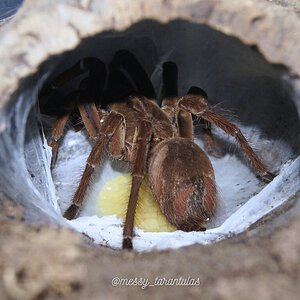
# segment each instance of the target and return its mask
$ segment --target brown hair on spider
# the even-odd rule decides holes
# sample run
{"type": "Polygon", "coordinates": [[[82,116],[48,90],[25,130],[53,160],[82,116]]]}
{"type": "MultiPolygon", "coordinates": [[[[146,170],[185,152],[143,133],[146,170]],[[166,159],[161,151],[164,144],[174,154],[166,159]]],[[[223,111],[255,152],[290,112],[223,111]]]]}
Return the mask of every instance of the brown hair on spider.
{"type": "Polygon", "coordinates": [[[131,249],[132,245],[135,209],[138,201],[138,193],[144,177],[148,177],[151,190],[163,213],[171,224],[184,231],[205,230],[205,225],[214,213],[217,203],[217,195],[214,171],[208,156],[194,141],[193,118],[201,121],[205,126],[203,133],[205,149],[212,153],[216,145],[211,130],[211,124],[217,126],[235,138],[259,175],[266,181],[271,181],[274,177],[253,150],[237,126],[210,108],[206,92],[197,87],[192,87],[186,95],[178,97],[178,76],[177,65],[173,62],[163,63],[163,78],[162,103],[158,101],[150,79],[134,55],[126,50],[120,50],[115,54],[109,68],[106,88],[104,85],[106,72],[102,62],[97,58],[85,58],[55,78],[42,94],[49,94],[74,78],[83,74],[87,75],[80,87],[72,93],[72,102],[67,95],[61,113],[54,124],[49,144],[52,148],[52,167],[55,163],[59,143],[63,137],[67,121],[77,109],[85,128],[94,144],[81,179],[70,206],[64,214],[67,219],[74,219],[78,214],[95,167],[103,163],[103,152],[107,149],[112,158],[128,162],[128,169],[132,175],[132,183],[123,233],[123,248],[131,249]]]}

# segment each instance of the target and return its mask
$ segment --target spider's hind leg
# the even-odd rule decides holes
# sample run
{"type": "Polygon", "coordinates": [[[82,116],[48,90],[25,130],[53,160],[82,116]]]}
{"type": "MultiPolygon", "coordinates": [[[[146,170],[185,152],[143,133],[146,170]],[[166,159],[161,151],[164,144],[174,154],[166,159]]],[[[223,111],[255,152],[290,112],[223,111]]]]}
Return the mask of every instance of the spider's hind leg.
{"type": "Polygon", "coordinates": [[[239,144],[242,150],[246,155],[252,164],[257,173],[268,183],[274,179],[275,175],[268,171],[267,167],[265,165],[251,147],[239,128],[234,124],[221,115],[215,112],[208,106],[206,98],[202,96],[192,95],[187,95],[180,100],[179,105],[181,108],[186,110],[194,115],[207,121],[219,127],[225,132],[230,135],[234,137],[239,144]]]}

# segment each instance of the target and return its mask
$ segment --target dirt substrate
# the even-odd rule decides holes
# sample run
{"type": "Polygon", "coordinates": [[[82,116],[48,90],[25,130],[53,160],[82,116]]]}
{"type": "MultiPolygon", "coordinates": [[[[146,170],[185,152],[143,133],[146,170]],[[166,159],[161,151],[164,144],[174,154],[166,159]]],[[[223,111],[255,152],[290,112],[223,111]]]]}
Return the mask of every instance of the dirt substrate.
{"type": "Polygon", "coordinates": [[[85,238],[67,229],[58,229],[25,225],[21,220],[23,211],[9,202],[5,202],[0,219],[0,299],[140,299],[142,295],[144,299],[204,299],[253,299],[254,295],[258,299],[299,299],[300,289],[299,281],[300,277],[300,214],[295,214],[289,222],[273,231],[263,227],[254,237],[253,230],[239,237],[234,238],[209,246],[197,245],[174,251],[155,252],[140,254],[133,252],[111,250],[106,248],[89,246],[85,238]],[[165,280],[182,277],[181,283],[194,280],[195,286],[159,285],[165,280]],[[111,281],[116,277],[124,280],[118,286],[113,286],[111,281]],[[140,278],[158,286],[142,288],[148,283],[139,282],[140,278]],[[134,279],[137,278],[140,285],[135,285],[134,279]],[[128,281],[132,278],[133,282],[128,281]]]}

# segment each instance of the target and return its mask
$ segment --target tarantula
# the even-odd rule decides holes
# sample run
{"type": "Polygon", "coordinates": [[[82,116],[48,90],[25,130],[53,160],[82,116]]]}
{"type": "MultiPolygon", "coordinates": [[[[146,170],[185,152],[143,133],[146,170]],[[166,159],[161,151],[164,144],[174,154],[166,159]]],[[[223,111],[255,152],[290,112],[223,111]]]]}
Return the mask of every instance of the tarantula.
{"type": "Polygon", "coordinates": [[[178,96],[177,80],[178,76],[177,65],[173,62],[164,62],[163,67],[163,78],[162,103],[158,102],[152,85],[147,75],[133,54],[126,50],[120,50],[114,56],[109,68],[107,83],[105,89],[106,71],[104,63],[96,58],[84,58],[75,65],[58,76],[42,92],[42,96],[47,95],[71,80],[83,74],[88,74],[80,83],[79,89],[67,96],[63,102],[64,109],[54,124],[49,144],[52,148],[52,167],[56,160],[59,142],[62,138],[67,121],[78,111],[89,136],[94,144],[78,187],[75,193],[71,204],[64,214],[67,219],[74,219],[79,212],[95,166],[102,164],[103,154],[106,148],[114,159],[126,161],[132,176],[132,184],[123,233],[123,248],[132,249],[134,218],[139,189],[144,177],[148,176],[150,188],[163,213],[171,224],[183,231],[205,230],[205,224],[213,214],[216,206],[217,196],[214,172],[211,162],[206,154],[194,141],[193,118],[201,120],[204,127],[205,143],[208,150],[214,153],[215,143],[210,129],[212,123],[235,138],[259,175],[266,181],[271,181],[274,177],[252,149],[238,127],[216,112],[208,105],[207,94],[200,88],[192,87],[185,96],[178,96]]]}

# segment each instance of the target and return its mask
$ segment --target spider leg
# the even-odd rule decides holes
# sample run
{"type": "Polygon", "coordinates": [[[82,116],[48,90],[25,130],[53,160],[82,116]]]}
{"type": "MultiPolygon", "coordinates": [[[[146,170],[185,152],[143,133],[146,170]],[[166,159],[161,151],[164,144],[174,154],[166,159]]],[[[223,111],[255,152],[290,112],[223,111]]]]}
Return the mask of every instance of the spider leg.
{"type": "Polygon", "coordinates": [[[123,234],[123,249],[132,249],[132,241],[133,235],[134,219],[135,211],[137,203],[139,190],[145,174],[146,164],[149,149],[149,145],[152,134],[152,126],[150,122],[145,120],[140,123],[138,130],[137,143],[137,150],[133,168],[132,173],[132,183],[128,205],[123,234]]]}
{"type": "Polygon", "coordinates": [[[64,107],[64,113],[56,119],[56,120],[52,128],[51,135],[50,140],[49,138],[48,144],[52,149],[51,169],[52,168],[53,168],[55,163],[57,159],[58,147],[60,140],[63,138],[64,134],[64,130],[67,123],[74,109],[75,109],[76,104],[77,103],[73,100],[76,99],[77,95],[78,92],[73,92],[67,96],[66,101],[64,107]]]}
{"type": "MultiPolygon", "coordinates": [[[[63,138],[66,125],[70,117],[76,106],[75,102],[72,103],[72,108],[68,110],[66,110],[64,114],[62,116],[58,117],[54,124],[52,128],[51,136],[48,142],[48,145],[52,148],[51,169],[53,169],[57,159],[58,149],[60,140],[63,138]]],[[[96,128],[95,130],[94,126],[89,119],[86,111],[83,105],[84,104],[79,104],[78,107],[81,117],[91,139],[95,140],[97,136],[96,128]]],[[[96,107],[93,107],[94,110],[97,110],[96,107]]],[[[91,106],[93,105],[95,104],[91,104],[91,106]]]]}
{"type": "MultiPolygon", "coordinates": [[[[207,153],[212,156],[219,158],[224,156],[224,152],[216,141],[212,133],[211,126],[212,128],[212,123],[206,120],[200,119],[200,124],[202,125],[201,132],[203,136],[204,148],[207,153]]],[[[203,97],[207,99],[208,98],[206,92],[202,89],[198,87],[192,86],[189,90],[187,94],[190,95],[197,95],[203,97]]],[[[199,120],[199,118],[196,119],[199,120]]]]}
{"type": "Polygon", "coordinates": [[[275,175],[268,171],[266,167],[261,160],[256,154],[251,147],[239,128],[235,125],[219,114],[218,114],[211,110],[207,104],[205,97],[200,97],[196,95],[187,95],[181,99],[179,103],[179,107],[185,109],[191,113],[219,127],[224,131],[230,135],[235,137],[241,148],[249,159],[257,172],[265,181],[269,182],[274,179],[275,175]]]}
{"type": "Polygon", "coordinates": [[[52,129],[52,132],[49,144],[52,148],[52,153],[51,168],[53,168],[57,158],[59,140],[63,137],[64,131],[66,124],[77,105],[82,119],[90,137],[95,140],[97,134],[97,130],[100,126],[97,108],[96,108],[95,103],[99,103],[100,99],[102,95],[106,76],[106,71],[104,63],[97,58],[93,57],[89,57],[80,60],[72,67],[62,73],[53,80],[51,84],[47,86],[40,94],[40,98],[48,95],[52,92],[71,80],[89,71],[88,77],[84,79],[80,82],[79,90],[67,96],[64,106],[64,114],[58,117],[52,129]],[[89,100],[90,104],[89,105],[92,123],[82,101],[84,100],[89,100]]]}
{"type": "MultiPolygon", "coordinates": [[[[97,131],[94,125],[89,117],[88,113],[84,104],[83,103],[79,103],[81,104],[78,104],[78,108],[80,113],[80,115],[84,124],[89,136],[92,140],[96,140],[97,138],[97,131]]],[[[87,105],[85,106],[92,107],[88,105],[87,105]]]]}
{"type": "Polygon", "coordinates": [[[212,125],[211,123],[205,120],[201,120],[203,121],[202,133],[203,135],[204,147],[205,151],[210,155],[217,158],[220,158],[224,156],[224,152],[215,139],[211,129],[212,125]]]}
{"type": "Polygon", "coordinates": [[[179,110],[177,116],[178,135],[181,137],[187,138],[191,140],[192,141],[194,140],[193,125],[192,115],[188,112],[184,110],[179,110]]]}
{"type": "MultiPolygon", "coordinates": [[[[163,65],[163,84],[162,95],[163,99],[162,104],[162,109],[168,116],[173,125],[177,128],[178,136],[188,138],[193,141],[194,137],[193,121],[192,114],[186,110],[176,108],[179,101],[178,96],[178,72],[177,65],[173,62],[165,62],[163,65]]],[[[207,153],[213,156],[218,157],[224,156],[220,147],[216,143],[211,131],[211,123],[202,119],[203,126],[204,146],[207,153]]],[[[207,98],[205,91],[197,87],[191,87],[188,92],[188,95],[199,95],[207,98]]]]}
{"type": "Polygon", "coordinates": [[[123,160],[126,154],[126,141],[125,137],[126,133],[126,128],[125,119],[120,126],[116,128],[115,132],[114,132],[108,145],[109,152],[111,156],[115,159],[119,160],[123,160]]]}
{"type": "Polygon", "coordinates": [[[64,114],[61,116],[59,116],[53,126],[52,131],[51,137],[48,143],[51,148],[52,146],[52,151],[51,168],[53,169],[55,163],[57,159],[59,141],[60,141],[64,134],[64,130],[67,123],[76,106],[77,106],[81,117],[89,136],[92,140],[96,140],[97,136],[97,133],[100,128],[100,121],[97,109],[95,103],[91,102],[92,103],[83,104],[83,100],[85,101],[91,99],[91,95],[86,92],[86,88],[87,87],[83,88],[86,84],[87,79],[83,79],[81,83],[78,91],[69,94],[65,101],[64,110],[64,114]],[[89,115],[85,107],[89,108],[90,113],[89,115]]]}
{"type": "Polygon", "coordinates": [[[121,115],[112,111],[103,120],[102,129],[98,135],[97,139],[87,160],[87,163],[85,169],[78,187],[75,193],[71,204],[64,214],[64,217],[68,219],[72,219],[76,217],[82,205],[86,191],[89,185],[90,179],[94,171],[95,167],[101,164],[102,160],[103,152],[116,130],[121,126],[124,121],[124,117],[121,115]]]}
{"type": "Polygon", "coordinates": [[[206,120],[214,124],[219,127],[224,131],[234,137],[235,137],[242,149],[253,165],[255,169],[265,181],[270,182],[274,179],[275,175],[268,171],[267,167],[264,164],[251,147],[239,128],[237,126],[218,114],[217,114],[212,111],[208,110],[201,116],[206,120]]]}

